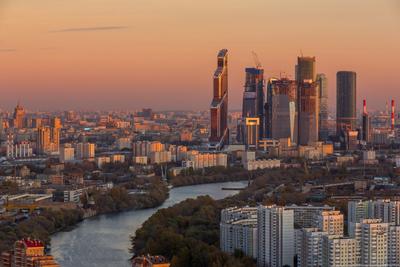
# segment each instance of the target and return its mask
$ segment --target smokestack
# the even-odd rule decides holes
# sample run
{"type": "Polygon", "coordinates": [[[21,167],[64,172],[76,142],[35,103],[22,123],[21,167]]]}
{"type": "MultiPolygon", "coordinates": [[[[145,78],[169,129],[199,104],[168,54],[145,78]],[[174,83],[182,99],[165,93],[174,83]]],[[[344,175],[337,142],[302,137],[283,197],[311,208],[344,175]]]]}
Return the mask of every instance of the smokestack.
{"type": "Polygon", "coordinates": [[[392,98],[391,105],[391,129],[394,130],[395,126],[395,102],[392,98]]]}

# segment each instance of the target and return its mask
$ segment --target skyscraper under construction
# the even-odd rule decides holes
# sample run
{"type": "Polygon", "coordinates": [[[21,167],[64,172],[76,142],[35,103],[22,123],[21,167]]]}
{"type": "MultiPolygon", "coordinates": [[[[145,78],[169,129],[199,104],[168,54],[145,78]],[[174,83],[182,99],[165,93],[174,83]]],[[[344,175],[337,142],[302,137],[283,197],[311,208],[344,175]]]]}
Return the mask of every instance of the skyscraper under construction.
{"type": "Polygon", "coordinates": [[[310,145],[318,141],[319,125],[319,93],[317,84],[311,80],[305,80],[302,82],[298,83],[298,104],[299,114],[298,145],[310,145]]]}
{"type": "Polygon", "coordinates": [[[229,143],[228,115],[228,49],[223,49],[219,51],[217,58],[217,68],[214,74],[213,79],[213,98],[211,104],[210,112],[211,118],[211,132],[209,140],[209,145],[210,149],[215,150],[221,149],[224,145],[229,143]]]}
{"type": "Polygon", "coordinates": [[[273,139],[290,138],[292,143],[297,143],[298,116],[297,105],[297,85],[295,81],[284,78],[278,79],[272,78],[268,80],[267,91],[267,116],[266,114],[267,121],[266,126],[267,136],[273,139]]]}
{"type": "Polygon", "coordinates": [[[264,85],[264,73],[263,69],[257,68],[245,68],[246,75],[246,79],[244,87],[242,113],[242,118],[258,118],[260,126],[258,136],[262,138],[264,135],[264,104],[265,100],[264,85]]]}

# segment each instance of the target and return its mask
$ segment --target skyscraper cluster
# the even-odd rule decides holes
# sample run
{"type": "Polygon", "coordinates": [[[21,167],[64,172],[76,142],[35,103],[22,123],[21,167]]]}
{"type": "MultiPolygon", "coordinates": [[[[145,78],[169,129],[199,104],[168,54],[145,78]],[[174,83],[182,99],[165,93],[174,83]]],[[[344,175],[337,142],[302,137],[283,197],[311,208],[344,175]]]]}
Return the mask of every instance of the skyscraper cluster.
{"type": "MultiPolygon", "coordinates": [[[[303,146],[315,146],[316,142],[332,140],[331,137],[335,137],[334,141],[339,140],[345,149],[353,149],[359,138],[360,133],[357,128],[356,105],[356,73],[351,71],[337,71],[337,99],[336,134],[330,131],[328,100],[328,81],[326,75],[316,71],[316,57],[298,56],[295,68],[295,81],[287,77],[269,78],[265,83],[264,71],[258,63],[256,68],[245,68],[245,77],[241,117],[238,121],[236,141],[245,145],[247,150],[256,150],[261,142],[265,143],[264,139],[288,139],[292,145],[303,146]]],[[[227,73],[227,51],[222,49],[218,55],[218,67],[214,75],[214,94],[211,106],[211,124],[210,147],[219,149],[229,142],[229,136],[227,125],[228,88],[227,73]]]]}

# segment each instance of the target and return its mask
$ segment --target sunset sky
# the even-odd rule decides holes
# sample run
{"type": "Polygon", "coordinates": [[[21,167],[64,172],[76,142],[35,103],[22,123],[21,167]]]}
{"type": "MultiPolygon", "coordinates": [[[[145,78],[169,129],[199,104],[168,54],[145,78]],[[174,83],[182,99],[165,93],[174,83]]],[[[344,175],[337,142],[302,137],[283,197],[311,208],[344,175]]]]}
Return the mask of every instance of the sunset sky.
{"type": "Polygon", "coordinates": [[[240,109],[245,67],[254,65],[251,51],[257,52],[265,70],[266,78],[285,72],[293,78],[295,60],[302,50],[304,55],[317,57],[317,72],[327,73],[329,81],[330,105],[334,106],[336,94],[335,72],[339,70],[352,70],[358,73],[358,103],[366,96],[370,108],[384,108],[385,102],[393,98],[400,102],[400,0],[203,0],[199,1],[189,0],[0,0],[0,109],[11,109],[19,99],[30,110],[96,109],[134,109],[144,107],[152,107],[157,110],[208,109],[212,91],[212,74],[216,65],[216,54],[220,48],[229,49],[229,79],[230,109],[240,109]]]}

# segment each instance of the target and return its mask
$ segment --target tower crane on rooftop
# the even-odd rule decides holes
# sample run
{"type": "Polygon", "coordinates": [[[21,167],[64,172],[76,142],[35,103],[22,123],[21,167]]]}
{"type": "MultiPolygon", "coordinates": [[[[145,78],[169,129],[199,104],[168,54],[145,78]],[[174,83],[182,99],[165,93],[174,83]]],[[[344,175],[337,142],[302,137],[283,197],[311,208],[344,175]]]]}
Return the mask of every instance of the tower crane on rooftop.
{"type": "Polygon", "coordinates": [[[257,69],[259,69],[263,66],[262,65],[259,59],[257,54],[253,51],[252,50],[252,54],[255,65],[257,69]]]}

